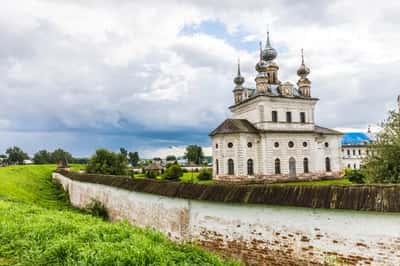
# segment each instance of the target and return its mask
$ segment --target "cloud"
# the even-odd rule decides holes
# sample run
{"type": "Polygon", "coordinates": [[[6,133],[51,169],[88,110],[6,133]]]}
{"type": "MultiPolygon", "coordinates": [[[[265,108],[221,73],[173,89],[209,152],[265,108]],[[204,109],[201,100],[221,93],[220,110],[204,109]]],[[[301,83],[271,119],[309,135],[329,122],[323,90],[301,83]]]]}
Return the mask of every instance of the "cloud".
{"type": "Polygon", "coordinates": [[[299,50],[305,48],[306,62],[311,68],[312,94],[321,99],[317,106],[316,118],[319,124],[331,127],[362,128],[382,121],[388,110],[394,108],[400,79],[396,71],[400,65],[400,55],[397,51],[400,41],[397,31],[400,21],[395,12],[400,6],[396,1],[366,5],[363,1],[314,1],[305,3],[293,0],[273,1],[167,1],[152,0],[140,3],[133,1],[82,1],[16,0],[2,7],[0,19],[0,131],[5,137],[0,148],[19,143],[31,152],[40,147],[53,147],[57,144],[81,155],[90,155],[98,146],[115,149],[126,144],[130,149],[154,150],[170,145],[182,146],[192,143],[209,146],[208,133],[230,114],[227,108],[232,102],[232,79],[236,70],[236,59],[240,56],[247,86],[254,87],[255,65],[257,61],[257,41],[265,40],[266,24],[270,24],[272,43],[278,50],[279,76],[281,80],[297,81],[296,70],[300,63],[299,50]]]}

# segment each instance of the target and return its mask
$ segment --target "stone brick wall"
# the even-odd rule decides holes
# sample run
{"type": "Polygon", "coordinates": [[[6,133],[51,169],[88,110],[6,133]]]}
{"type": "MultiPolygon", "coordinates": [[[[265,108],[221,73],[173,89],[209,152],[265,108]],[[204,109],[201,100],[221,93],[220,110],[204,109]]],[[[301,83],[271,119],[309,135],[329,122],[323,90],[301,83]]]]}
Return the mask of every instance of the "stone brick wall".
{"type": "MultiPolygon", "coordinates": [[[[130,223],[140,226],[148,226],[164,233],[171,239],[178,242],[192,242],[219,253],[240,259],[250,265],[320,265],[326,263],[332,263],[350,265],[400,265],[400,213],[389,213],[343,210],[332,210],[258,204],[232,203],[220,201],[208,201],[169,197],[157,194],[146,193],[99,184],[88,176],[82,177],[80,182],[74,177],[69,178],[59,173],[53,173],[53,179],[61,183],[70,195],[71,203],[77,207],[83,207],[95,199],[103,203],[113,220],[127,219],[130,223]]],[[[371,187],[370,199],[383,196],[382,204],[387,206],[386,195],[391,190],[394,194],[389,197],[397,196],[397,188],[388,187],[387,193],[379,196],[381,192],[373,192],[371,187]]],[[[173,191],[174,187],[180,194],[185,195],[179,186],[172,184],[172,186],[164,185],[166,195],[178,195],[173,191]]],[[[311,194],[306,190],[299,190],[296,198],[311,194]]],[[[121,182],[118,186],[127,186],[128,179],[121,178],[121,182]]],[[[207,186],[204,186],[201,196],[207,195],[207,186]]],[[[131,186],[144,187],[143,181],[131,186]]],[[[208,195],[207,198],[220,198],[220,195],[208,195]]],[[[288,195],[284,197],[290,202],[294,199],[288,195]]],[[[339,191],[335,199],[341,199],[339,191]]],[[[157,191],[153,186],[146,189],[157,191]]],[[[242,194],[240,187],[235,192],[242,194]]],[[[186,189],[193,185],[185,185],[186,189]]],[[[326,193],[331,194],[327,188],[326,193]]],[[[395,209],[397,203],[393,202],[395,209]]]]}

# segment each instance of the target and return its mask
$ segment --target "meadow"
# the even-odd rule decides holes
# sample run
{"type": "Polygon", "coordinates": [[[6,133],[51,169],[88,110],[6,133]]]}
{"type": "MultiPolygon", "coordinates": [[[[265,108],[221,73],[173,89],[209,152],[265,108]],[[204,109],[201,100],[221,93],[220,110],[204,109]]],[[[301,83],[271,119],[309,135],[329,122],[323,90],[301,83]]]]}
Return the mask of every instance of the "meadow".
{"type": "Polygon", "coordinates": [[[69,205],[67,195],[55,184],[51,180],[51,173],[55,165],[33,165],[31,166],[13,166],[0,168],[0,265],[241,265],[237,262],[224,260],[193,245],[179,245],[171,242],[163,235],[151,229],[142,229],[124,222],[112,223],[73,208],[69,205]]]}

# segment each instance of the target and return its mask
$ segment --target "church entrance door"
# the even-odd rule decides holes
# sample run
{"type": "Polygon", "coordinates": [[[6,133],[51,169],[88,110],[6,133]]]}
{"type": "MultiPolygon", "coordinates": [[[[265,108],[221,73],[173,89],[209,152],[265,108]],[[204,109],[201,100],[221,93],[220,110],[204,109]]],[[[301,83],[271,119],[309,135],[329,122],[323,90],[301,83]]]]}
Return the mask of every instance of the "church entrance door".
{"type": "Polygon", "coordinates": [[[289,177],[296,177],[296,162],[294,158],[292,156],[289,160],[289,177]]]}

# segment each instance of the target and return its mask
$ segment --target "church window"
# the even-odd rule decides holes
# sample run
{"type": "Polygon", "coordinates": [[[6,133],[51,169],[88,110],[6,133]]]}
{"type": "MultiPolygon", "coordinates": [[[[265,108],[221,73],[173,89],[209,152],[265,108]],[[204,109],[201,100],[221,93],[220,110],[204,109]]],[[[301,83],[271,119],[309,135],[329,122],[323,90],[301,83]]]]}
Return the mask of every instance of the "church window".
{"type": "Polygon", "coordinates": [[[233,143],[231,142],[228,143],[228,148],[232,148],[233,147],[233,143]]]}
{"type": "Polygon", "coordinates": [[[361,150],[358,150],[358,154],[361,155],[361,150]]]}
{"type": "Polygon", "coordinates": [[[306,123],[306,119],[305,112],[300,112],[300,122],[302,123],[306,123]]]}
{"type": "Polygon", "coordinates": [[[347,150],[347,155],[350,156],[350,150],[347,150]]]}
{"type": "Polygon", "coordinates": [[[279,148],[279,142],[275,142],[274,145],[275,148],[279,148]]]}
{"type": "Polygon", "coordinates": [[[326,157],[325,160],[325,166],[326,172],[331,172],[331,162],[329,157],[326,157]]]}
{"type": "Polygon", "coordinates": [[[366,154],[369,155],[369,150],[366,150],[366,154]]]}
{"type": "Polygon", "coordinates": [[[288,147],[291,148],[295,147],[294,146],[294,142],[293,141],[289,141],[288,143],[288,147]]]}
{"type": "Polygon", "coordinates": [[[218,149],[218,144],[215,144],[215,148],[218,149]]]}
{"type": "Polygon", "coordinates": [[[286,122],[291,123],[292,121],[292,113],[290,112],[286,112],[286,122]]]}
{"type": "Polygon", "coordinates": [[[279,174],[281,173],[280,166],[280,159],[278,158],[276,159],[275,160],[275,174],[279,174]]]}
{"type": "Polygon", "coordinates": [[[353,150],[353,156],[355,156],[355,152],[357,151],[353,150]]]}
{"type": "Polygon", "coordinates": [[[215,162],[216,166],[216,175],[220,174],[219,173],[219,162],[217,158],[215,162]]]}
{"type": "Polygon", "coordinates": [[[259,105],[258,108],[259,112],[259,116],[260,122],[263,122],[264,120],[264,107],[263,105],[259,105]]]}
{"type": "Polygon", "coordinates": [[[248,142],[247,146],[249,147],[247,148],[252,148],[252,142],[248,142]]]}
{"type": "Polygon", "coordinates": [[[229,159],[228,162],[228,175],[234,175],[234,163],[233,159],[229,159]]]}
{"type": "Polygon", "coordinates": [[[329,143],[327,142],[325,142],[324,145],[327,149],[329,147],[329,143]]]}
{"type": "Polygon", "coordinates": [[[247,171],[248,175],[254,175],[254,174],[253,160],[252,159],[248,159],[247,164],[247,171]]]}
{"type": "Polygon", "coordinates": [[[277,111],[272,111],[272,122],[278,122],[278,115],[277,111]]]}
{"type": "Polygon", "coordinates": [[[307,142],[303,142],[303,147],[307,147],[308,145],[308,143],[307,142]]]}
{"type": "Polygon", "coordinates": [[[309,165],[308,158],[304,158],[303,163],[304,173],[309,173],[309,165]]]}
{"type": "Polygon", "coordinates": [[[356,169],[356,164],[354,163],[353,167],[354,165],[354,169],[356,169]]]}
{"type": "Polygon", "coordinates": [[[347,168],[351,168],[351,165],[349,164],[348,163],[347,168]]]}

